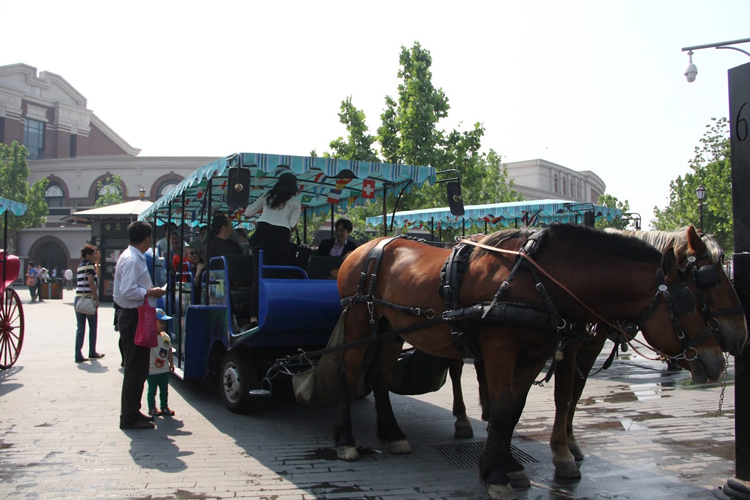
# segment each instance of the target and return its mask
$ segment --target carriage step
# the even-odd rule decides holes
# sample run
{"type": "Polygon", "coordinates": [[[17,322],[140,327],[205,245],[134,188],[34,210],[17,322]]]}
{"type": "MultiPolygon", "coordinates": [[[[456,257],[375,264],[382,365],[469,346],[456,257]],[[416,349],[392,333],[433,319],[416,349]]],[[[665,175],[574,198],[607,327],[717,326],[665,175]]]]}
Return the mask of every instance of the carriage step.
{"type": "Polygon", "coordinates": [[[249,391],[249,395],[255,397],[267,397],[272,395],[271,391],[264,389],[255,389],[249,391]]]}
{"type": "MultiPolygon", "coordinates": [[[[485,444],[484,442],[477,442],[473,443],[466,443],[442,445],[436,445],[432,446],[436,451],[452,465],[458,469],[474,468],[478,467],[485,444]]],[[[520,463],[534,463],[538,462],[535,458],[512,445],[511,446],[511,455],[520,463]]]]}

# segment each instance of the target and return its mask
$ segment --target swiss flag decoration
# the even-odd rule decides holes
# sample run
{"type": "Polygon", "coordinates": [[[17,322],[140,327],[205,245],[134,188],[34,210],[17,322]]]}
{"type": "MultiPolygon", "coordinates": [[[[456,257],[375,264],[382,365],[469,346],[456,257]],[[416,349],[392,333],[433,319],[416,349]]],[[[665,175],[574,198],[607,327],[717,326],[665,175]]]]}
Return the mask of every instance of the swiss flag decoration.
{"type": "Polygon", "coordinates": [[[371,179],[364,179],[362,187],[362,197],[368,199],[374,199],[375,195],[375,181],[371,179]]]}

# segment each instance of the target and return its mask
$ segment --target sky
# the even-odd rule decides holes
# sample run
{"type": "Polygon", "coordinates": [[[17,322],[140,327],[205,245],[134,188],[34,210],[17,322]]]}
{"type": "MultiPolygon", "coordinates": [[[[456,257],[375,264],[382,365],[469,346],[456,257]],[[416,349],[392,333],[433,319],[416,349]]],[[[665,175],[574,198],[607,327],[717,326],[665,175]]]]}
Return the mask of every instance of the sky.
{"type": "Polygon", "coordinates": [[[605,181],[607,193],[629,202],[631,211],[641,214],[647,228],[655,207],[667,206],[670,181],[689,172],[688,162],[712,118],[728,117],[727,70],[750,61],[738,51],[707,49],[694,52],[693,60],[699,71],[696,82],[688,84],[683,74],[689,62],[683,47],[750,38],[750,2],[745,0],[511,1],[293,1],[78,1],[40,0],[33,2],[0,0],[0,65],[22,63],[60,75],[87,98],[89,108],[143,156],[225,156],[237,151],[297,155],[330,151],[329,141],[347,134],[337,115],[341,102],[351,95],[354,105],[365,112],[370,133],[375,134],[387,94],[396,98],[400,50],[417,42],[432,54],[433,85],[444,90],[450,102],[449,116],[439,123],[439,128],[469,130],[478,121],[486,128],[482,150],[494,149],[507,162],[541,158],[578,171],[591,170],[605,181]]]}

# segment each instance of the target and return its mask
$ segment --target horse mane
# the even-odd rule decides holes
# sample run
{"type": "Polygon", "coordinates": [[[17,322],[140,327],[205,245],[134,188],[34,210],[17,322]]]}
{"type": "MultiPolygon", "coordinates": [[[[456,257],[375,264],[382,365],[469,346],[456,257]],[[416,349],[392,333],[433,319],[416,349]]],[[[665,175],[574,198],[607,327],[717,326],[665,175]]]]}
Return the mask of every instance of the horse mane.
{"type": "MultiPolygon", "coordinates": [[[[660,252],[652,245],[637,238],[620,234],[605,232],[578,225],[552,223],[545,231],[544,235],[539,243],[539,252],[547,246],[556,242],[577,246],[581,248],[629,260],[660,263],[662,257],[660,252]]],[[[526,229],[511,229],[495,232],[479,241],[488,246],[498,247],[508,239],[523,237],[527,239],[533,232],[526,229]]],[[[471,260],[476,259],[489,252],[478,247],[473,253],[471,260]]]]}
{"type": "MultiPolygon", "coordinates": [[[[684,260],[688,248],[687,233],[688,227],[684,227],[673,231],[626,231],[609,228],[604,231],[615,234],[621,234],[630,237],[637,238],[652,245],[662,252],[670,247],[674,248],[677,257],[679,261],[684,260]]],[[[704,245],[706,245],[709,257],[714,264],[720,263],[724,255],[723,250],[717,241],[711,235],[705,234],[701,236],[704,245]]]]}

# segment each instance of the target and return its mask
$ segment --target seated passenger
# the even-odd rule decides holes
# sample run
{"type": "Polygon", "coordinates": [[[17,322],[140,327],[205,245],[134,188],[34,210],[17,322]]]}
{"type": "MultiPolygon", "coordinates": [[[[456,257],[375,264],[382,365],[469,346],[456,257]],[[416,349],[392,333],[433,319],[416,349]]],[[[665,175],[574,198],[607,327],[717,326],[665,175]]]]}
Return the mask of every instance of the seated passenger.
{"type": "Polygon", "coordinates": [[[228,255],[242,255],[242,250],[239,244],[231,238],[234,231],[231,223],[225,215],[215,215],[211,224],[211,228],[207,243],[203,247],[200,254],[200,262],[196,276],[196,281],[198,281],[201,273],[209,264],[212,257],[228,255]]]}
{"type": "Polygon", "coordinates": [[[335,224],[335,238],[323,240],[316,251],[314,255],[327,256],[345,256],[352,252],[357,246],[356,242],[349,240],[349,236],[353,230],[353,226],[351,221],[347,219],[338,219],[335,224]]]}
{"type": "MultiPolygon", "coordinates": [[[[196,250],[191,247],[185,247],[182,258],[183,264],[183,269],[182,282],[188,282],[188,272],[195,274],[199,260],[198,253],[196,250]]],[[[174,255],[173,260],[173,265],[176,272],[179,269],[180,255],[174,255]]]]}

